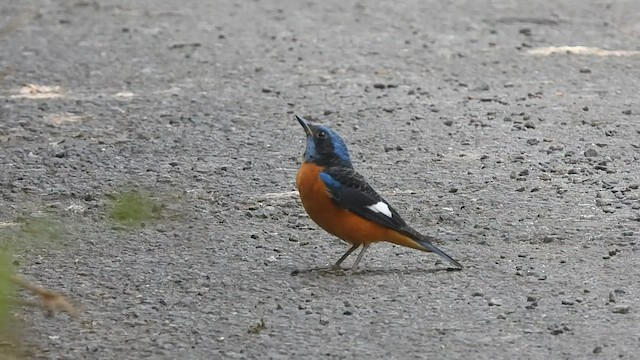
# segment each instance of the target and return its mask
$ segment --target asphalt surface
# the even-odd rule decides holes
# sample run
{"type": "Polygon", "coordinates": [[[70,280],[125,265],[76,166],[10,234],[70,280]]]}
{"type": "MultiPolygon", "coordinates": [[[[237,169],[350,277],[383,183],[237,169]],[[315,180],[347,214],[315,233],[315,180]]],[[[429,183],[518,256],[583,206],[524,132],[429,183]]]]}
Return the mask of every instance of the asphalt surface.
{"type": "Polygon", "coordinates": [[[215,359],[219,358],[436,359],[517,359],[636,358],[640,347],[640,162],[640,1],[405,1],[401,2],[309,1],[60,1],[12,0],[0,2],[0,219],[6,231],[26,217],[52,218],[64,226],[55,244],[34,243],[15,254],[20,271],[31,280],[67,294],[84,308],[81,321],[26,312],[28,339],[35,357],[55,359],[215,359]],[[466,266],[463,271],[448,271],[437,256],[386,244],[372,245],[358,274],[290,273],[333,263],[348,247],[317,228],[304,213],[295,191],[295,174],[302,155],[304,135],[293,113],[330,125],[348,141],[356,168],[418,230],[442,239],[436,244],[466,266]],[[146,189],[165,207],[161,220],[125,229],[107,218],[110,196],[130,188],[146,189]],[[587,46],[568,51],[560,46],[587,46]]]}

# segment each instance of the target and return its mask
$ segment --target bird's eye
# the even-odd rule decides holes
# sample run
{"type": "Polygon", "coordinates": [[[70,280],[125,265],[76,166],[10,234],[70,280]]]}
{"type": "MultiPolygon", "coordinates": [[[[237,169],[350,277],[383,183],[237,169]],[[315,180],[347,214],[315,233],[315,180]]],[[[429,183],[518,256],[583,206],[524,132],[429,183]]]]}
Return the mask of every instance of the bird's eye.
{"type": "Polygon", "coordinates": [[[326,132],[324,131],[320,131],[317,136],[319,137],[317,138],[326,138],[327,136],[326,132]]]}

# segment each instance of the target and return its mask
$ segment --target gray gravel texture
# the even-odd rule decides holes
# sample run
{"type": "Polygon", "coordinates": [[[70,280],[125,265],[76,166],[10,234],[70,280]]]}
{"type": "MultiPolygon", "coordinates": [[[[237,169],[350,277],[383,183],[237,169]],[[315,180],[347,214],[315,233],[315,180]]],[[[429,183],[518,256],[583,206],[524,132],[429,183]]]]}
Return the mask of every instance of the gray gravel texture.
{"type": "Polygon", "coordinates": [[[640,200],[640,55],[609,56],[605,53],[533,55],[528,51],[549,46],[587,46],[611,50],[640,51],[640,2],[580,0],[552,1],[330,1],[7,0],[0,2],[0,160],[0,222],[11,223],[23,216],[57,216],[66,233],[57,245],[36,247],[17,255],[22,273],[40,284],[64,292],[85,308],[81,322],[30,313],[30,340],[38,357],[54,359],[383,359],[540,359],[637,358],[640,347],[640,200]],[[348,247],[318,228],[304,213],[295,191],[295,175],[301,159],[304,135],[293,113],[330,125],[347,139],[355,165],[415,229],[440,238],[439,246],[467,266],[463,271],[449,271],[436,256],[386,244],[371,246],[359,273],[342,275],[317,272],[289,275],[294,270],[324,266],[335,261],[348,247]],[[121,228],[107,218],[109,196],[132,186],[149,190],[166,208],[162,220],[137,228],[121,228]]]}

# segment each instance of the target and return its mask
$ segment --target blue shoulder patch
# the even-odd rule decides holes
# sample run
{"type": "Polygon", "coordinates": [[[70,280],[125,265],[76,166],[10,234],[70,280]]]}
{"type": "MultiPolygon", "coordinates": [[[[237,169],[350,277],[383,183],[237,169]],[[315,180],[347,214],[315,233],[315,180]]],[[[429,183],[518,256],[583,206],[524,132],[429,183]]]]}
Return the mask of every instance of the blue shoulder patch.
{"type": "Polygon", "coordinates": [[[342,184],[335,179],[330,175],[324,172],[320,172],[320,177],[323,183],[331,190],[336,190],[343,186],[342,185],[342,184]]]}

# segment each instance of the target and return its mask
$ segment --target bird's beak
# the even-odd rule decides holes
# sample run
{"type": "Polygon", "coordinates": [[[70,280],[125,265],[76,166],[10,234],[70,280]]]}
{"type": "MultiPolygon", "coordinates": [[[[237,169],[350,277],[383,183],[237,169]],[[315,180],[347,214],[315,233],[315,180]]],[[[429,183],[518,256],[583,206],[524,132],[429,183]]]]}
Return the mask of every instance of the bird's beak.
{"type": "Polygon", "coordinates": [[[309,136],[313,136],[313,133],[308,121],[303,118],[299,116],[295,115],[295,117],[304,129],[304,130],[308,137],[309,136]]]}

